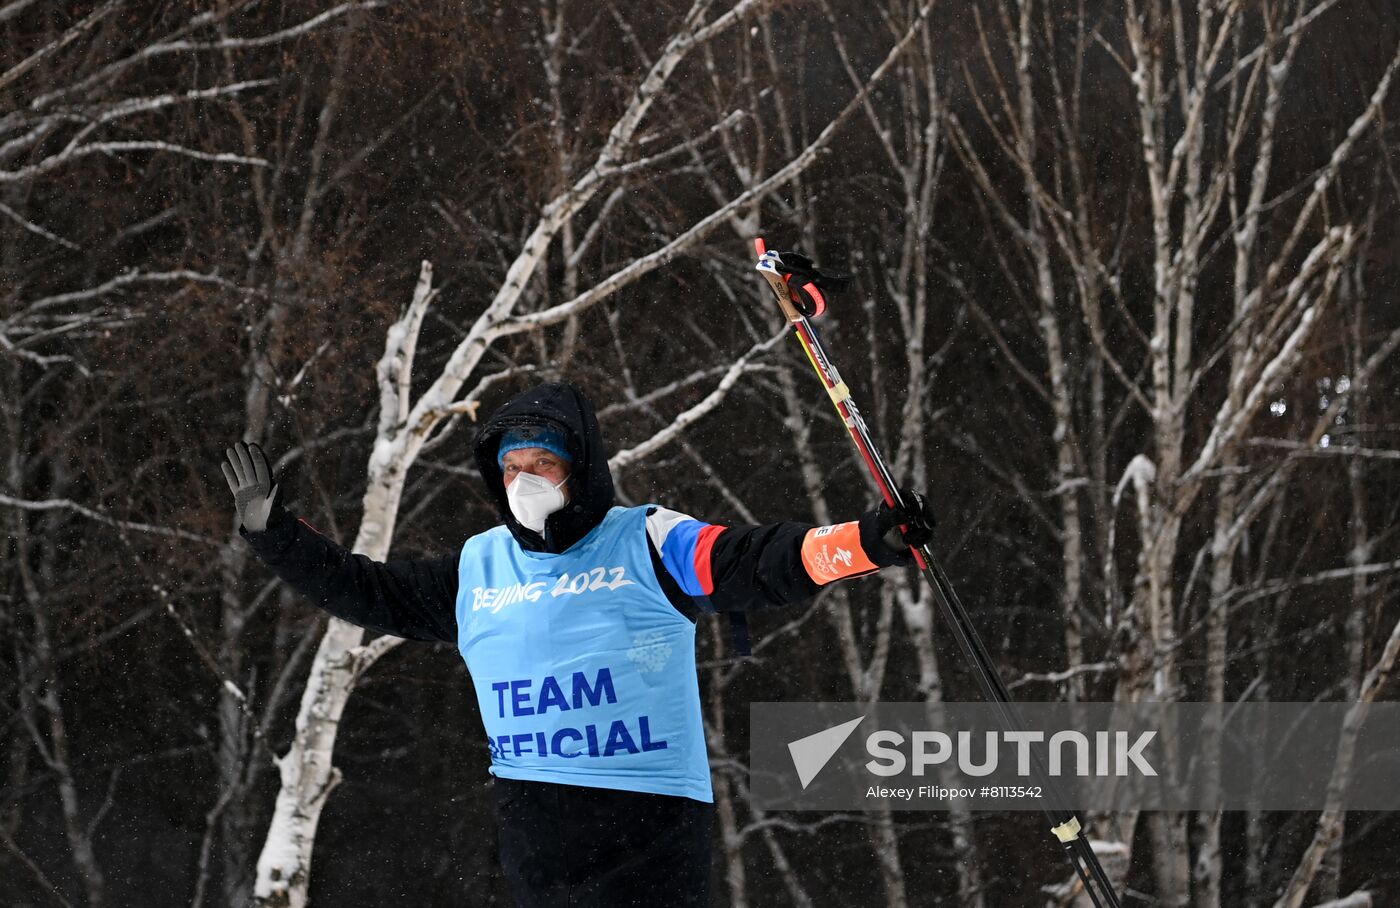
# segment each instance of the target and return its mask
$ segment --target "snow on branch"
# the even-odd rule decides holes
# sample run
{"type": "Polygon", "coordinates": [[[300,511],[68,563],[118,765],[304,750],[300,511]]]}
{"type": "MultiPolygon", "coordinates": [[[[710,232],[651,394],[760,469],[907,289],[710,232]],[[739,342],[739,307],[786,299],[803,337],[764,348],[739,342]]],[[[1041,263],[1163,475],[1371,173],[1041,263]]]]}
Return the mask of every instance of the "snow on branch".
{"type": "Polygon", "coordinates": [[[1251,66],[1270,46],[1293,40],[1298,33],[1309,26],[1319,16],[1338,4],[1341,0],[1323,0],[1319,5],[1306,13],[1298,16],[1296,20],[1285,28],[1272,42],[1264,42],[1239,58],[1229,70],[1216,81],[1212,87],[1216,90],[1226,87],[1230,79],[1251,66]]]}
{"type": "Polygon", "coordinates": [[[617,414],[630,411],[637,408],[650,405],[676,392],[725,372],[727,368],[724,364],[694,372],[684,377],[653,389],[643,394],[609,404],[597,410],[598,419],[605,419],[617,414]]]}
{"type": "Polygon", "coordinates": [[[266,46],[300,37],[332,19],[359,10],[366,10],[384,7],[392,4],[378,0],[368,0],[368,2],[344,3],[293,26],[266,35],[249,38],[228,38],[206,42],[184,41],[152,46],[146,55],[179,51],[243,49],[266,46]]]}
{"type": "Polygon", "coordinates": [[[1400,42],[1397,42],[1395,54],[1377,85],[1366,108],[1351,123],[1343,140],[1334,150],[1328,162],[1318,173],[1314,181],[1313,189],[1298,215],[1290,233],[1267,272],[1267,277],[1262,286],[1266,287],[1275,283],[1290,257],[1304,230],[1353,149],[1362,135],[1380,115],[1400,63],[1400,42]]]}
{"type": "Polygon", "coordinates": [[[1252,438],[1245,443],[1250,446],[1274,448],[1288,451],[1295,456],[1304,457],[1344,457],[1377,460],[1400,460],[1400,450],[1368,448],[1346,445],[1332,445],[1324,448],[1316,444],[1277,438],[1252,438]]]}
{"type": "Polygon", "coordinates": [[[619,452],[609,459],[609,465],[615,476],[628,467],[651,454],[682,434],[694,423],[719,406],[742,375],[752,369],[751,363],[753,359],[769,350],[780,341],[787,332],[785,325],[782,330],[767,340],[756,344],[729,367],[724,376],[712,392],[699,402],[676,416],[668,426],[634,447],[619,452]]]}
{"type": "Polygon", "coordinates": [[[424,315],[437,292],[432,288],[432,264],[423,259],[411,302],[404,314],[386,330],[384,351],[375,369],[380,392],[379,438],[385,438],[407,418],[410,408],[410,390],[413,361],[424,315]]]}
{"type": "Polygon", "coordinates": [[[131,521],[115,518],[67,499],[49,499],[41,501],[23,500],[0,493],[0,505],[31,511],[41,511],[66,509],[82,515],[100,523],[122,529],[181,539],[216,546],[224,546],[227,540],[220,540],[178,529],[131,521]]]}
{"type": "Polygon", "coordinates": [[[231,163],[265,167],[270,165],[266,159],[228,153],[211,153],[168,142],[148,140],[135,140],[92,143],[78,146],[45,159],[38,163],[14,170],[0,170],[0,184],[17,182],[35,177],[56,169],[76,159],[97,153],[104,154],[135,151],[162,151],[214,163],[231,163]]]}
{"type": "Polygon", "coordinates": [[[15,17],[26,8],[33,5],[38,0],[11,0],[13,1],[0,8],[0,24],[15,17]]]}
{"type": "MultiPolygon", "coordinates": [[[[1257,377],[1238,407],[1223,406],[1217,414],[1214,424],[1195,461],[1182,477],[1183,486],[1198,482],[1206,471],[1213,467],[1222,453],[1238,441],[1267,395],[1282,383],[1285,376],[1293,370],[1301,356],[1303,344],[1309,337],[1321,311],[1328,304],[1339,275],[1340,265],[1350,254],[1355,242],[1355,232],[1349,227],[1332,229],[1315,250],[1319,261],[1326,250],[1329,269],[1322,288],[1317,294],[1305,294],[1301,289],[1303,281],[1312,269],[1307,267],[1290,285],[1287,295],[1288,300],[1298,299],[1302,310],[1293,329],[1267,363],[1258,370],[1257,377]]],[[[1190,505],[1191,495],[1183,495],[1179,506],[1190,505]]]]}
{"type": "MultiPolygon", "coordinates": [[[[230,50],[267,46],[299,38],[338,17],[357,10],[378,8],[388,4],[375,0],[369,2],[343,3],[300,23],[267,35],[250,38],[230,38],[212,41],[173,40],[149,45],[129,56],[105,66],[78,82],[57,88],[35,98],[30,105],[31,110],[43,110],[59,98],[86,90],[92,86],[112,84],[118,75],[136,64],[166,54],[208,50],[230,50]]],[[[214,24],[240,8],[232,5],[223,11],[206,13],[193,17],[187,25],[175,33],[184,32],[214,24]]]]}
{"type": "Polygon", "coordinates": [[[0,349],[18,358],[24,359],[43,367],[65,363],[72,363],[83,376],[90,377],[91,373],[82,363],[70,356],[61,354],[49,355],[38,354],[30,350],[23,349],[10,340],[4,332],[0,330],[0,349]]]}
{"type": "Polygon", "coordinates": [[[264,78],[178,93],[170,93],[157,96],[128,99],[115,104],[92,116],[90,121],[93,126],[108,123],[121,118],[170,106],[183,102],[205,100],[223,97],[252,89],[276,84],[276,79],[264,78]]]}
{"type": "Polygon", "coordinates": [[[1298,588],[1321,585],[1340,580],[1350,579],[1359,576],[1368,576],[1388,573],[1400,570],[1400,559],[1394,561],[1371,563],[1326,570],[1300,577],[1274,581],[1251,588],[1246,592],[1235,590],[1234,606],[1239,607],[1298,588]]]}
{"type": "Polygon", "coordinates": [[[543,311],[515,318],[493,331],[494,336],[502,336],[562,322],[665,264],[704,238],[713,229],[727,220],[734,212],[791,180],[807,168],[845,122],[862,103],[916,35],[932,5],[931,0],[922,7],[909,28],[857,93],[806,148],[779,170],[714,211],[665,246],[639,258],[572,300],[543,311]]]}
{"type": "Polygon", "coordinates": [[[1390,452],[1348,447],[1322,448],[1318,444],[1351,398],[1363,392],[1375,371],[1391,356],[1400,344],[1400,328],[1394,329],[1353,375],[1350,388],[1334,395],[1327,408],[1318,415],[1305,441],[1292,441],[1281,439],[1249,439],[1249,445],[1287,447],[1291,452],[1280,466],[1273,470],[1266,481],[1236,515],[1228,534],[1229,546],[1237,544],[1257,516],[1285,484],[1297,459],[1311,454],[1320,455],[1332,454],[1358,457],[1373,456],[1380,460],[1390,452]]]}
{"type": "Polygon", "coordinates": [[[65,47],[94,26],[122,4],[122,0],[109,0],[105,4],[92,12],[82,20],[67,29],[60,36],[2,74],[0,74],[0,89],[4,88],[53,53],[65,47]]]}
{"type": "Polygon", "coordinates": [[[28,304],[1,324],[8,325],[15,324],[21,316],[29,315],[42,310],[70,303],[81,302],[120,290],[127,286],[143,282],[170,282],[184,280],[215,285],[245,293],[254,292],[239,286],[219,275],[180,269],[166,272],[150,272],[132,271],[124,273],[93,287],[41,298],[28,304]]]}
{"type": "Polygon", "coordinates": [[[674,69],[693,48],[705,43],[768,3],[770,0],[742,0],[708,26],[701,28],[698,22],[711,0],[697,0],[683,20],[683,26],[672,36],[646,76],[639,85],[628,108],[614,125],[591,173],[585,175],[576,188],[586,180],[596,180],[604,170],[619,158],[625,148],[630,144],[636,129],[674,69]]]}
{"type": "Polygon", "coordinates": [[[1212,429],[1195,462],[1182,478],[1184,483],[1197,479],[1214,464],[1220,453],[1231,443],[1243,434],[1246,426],[1267,394],[1280,384],[1284,375],[1291,371],[1301,353],[1302,343],[1309,335],[1321,308],[1316,301],[1306,306],[1293,331],[1275,357],[1267,364],[1242,404],[1236,409],[1222,408],[1212,429]]]}
{"type": "Polygon", "coordinates": [[[1061,683],[1084,674],[1101,674],[1107,672],[1120,670],[1121,666],[1118,662],[1099,662],[1076,665],[1062,671],[1045,673],[1027,673],[1007,685],[1007,690],[1012,690],[1030,683],[1036,682],[1061,683]]]}
{"type": "MultiPolygon", "coordinates": [[[[1206,109],[1205,105],[1210,93],[1204,82],[1198,82],[1185,91],[1185,122],[1181,128],[1181,133],[1172,147],[1164,185],[1169,194],[1173,191],[1181,175],[1182,168],[1193,145],[1199,142],[1199,125],[1206,109]]],[[[1226,15],[1222,19],[1209,53],[1198,61],[1199,72],[1203,74],[1213,70],[1236,21],[1234,16],[1226,15]]]]}
{"type": "Polygon", "coordinates": [[[680,142],[665,150],[647,157],[605,169],[602,173],[608,176],[631,174],[652,167],[657,164],[703,145],[709,138],[732,127],[748,115],[742,110],[734,110],[704,131],[680,142]]]}
{"type": "Polygon", "coordinates": [[[25,218],[9,206],[0,203],[0,214],[4,214],[24,229],[41,237],[58,244],[72,251],[81,251],[82,247],[75,243],[51,232],[39,225],[25,218]]]}
{"type": "Polygon", "coordinates": [[[368,643],[351,649],[349,654],[354,663],[353,677],[358,678],[378,661],[381,657],[397,647],[404,642],[404,638],[392,636],[387,634],[376,637],[368,643]]]}
{"type": "Polygon", "coordinates": [[[1370,892],[1365,890],[1359,890],[1343,898],[1332,900],[1318,904],[1314,908],[1372,908],[1373,902],[1370,892]]]}
{"type": "Polygon", "coordinates": [[[472,390],[462,398],[450,404],[438,415],[451,417],[445,422],[439,421],[436,429],[424,443],[420,451],[420,455],[430,452],[448,438],[462,415],[466,415],[471,421],[476,422],[484,393],[498,383],[537,372],[538,368],[533,364],[526,363],[510,367],[482,378],[472,390]]]}
{"type": "MultiPolygon", "coordinates": [[[[700,30],[698,20],[709,2],[702,0],[690,9],[680,30],[673,35],[632,96],[628,106],[618,118],[592,165],[571,185],[545,204],[539,219],[506,274],[496,294],[451,355],[439,376],[419,399],[407,421],[420,435],[449,403],[490,345],[509,331],[502,331],[557,233],[601,188],[605,175],[630,145],[641,121],[667,80],[689,51],[760,7],[762,0],[744,0],[707,27],[700,30]]],[[[591,304],[629,281],[610,285],[608,291],[595,294],[577,308],[591,304]]],[[[634,267],[624,270],[639,276],[646,271],[634,267]]],[[[514,330],[523,330],[534,325],[523,325],[514,330]]]]}
{"type": "MultiPolygon", "coordinates": [[[[1157,466],[1145,454],[1137,454],[1130,460],[1115,488],[1112,500],[1107,532],[1106,549],[1110,556],[1116,551],[1117,517],[1124,491],[1131,484],[1135,489],[1139,532],[1145,546],[1151,535],[1150,516],[1151,488],[1157,477],[1157,466]]],[[[1109,556],[1104,564],[1105,586],[1108,598],[1104,625],[1111,631],[1114,627],[1117,609],[1121,604],[1118,597],[1115,559],[1109,556]]]]}
{"type": "MultiPolygon", "coordinates": [[[[1365,707],[1374,701],[1390,678],[1400,650],[1400,622],[1396,622],[1379,657],[1366,674],[1356,700],[1348,710],[1343,724],[1338,751],[1327,785],[1326,808],[1319,817],[1313,837],[1298,864],[1284,892],[1274,904],[1274,908],[1300,908],[1326,856],[1339,840],[1345,813],[1338,805],[1350,778],[1356,738],[1365,719],[1365,707]]],[[[1347,898],[1355,905],[1370,905],[1369,895],[1362,890],[1347,898]]]]}
{"type": "Polygon", "coordinates": [[[1125,469],[1115,489],[1113,503],[1115,510],[1121,499],[1122,493],[1129,484],[1133,485],[1140,495],[1156,478],[1156,468],[1154,463],[1145,455],[1140,454],[1133,457],[1125,469]]]}

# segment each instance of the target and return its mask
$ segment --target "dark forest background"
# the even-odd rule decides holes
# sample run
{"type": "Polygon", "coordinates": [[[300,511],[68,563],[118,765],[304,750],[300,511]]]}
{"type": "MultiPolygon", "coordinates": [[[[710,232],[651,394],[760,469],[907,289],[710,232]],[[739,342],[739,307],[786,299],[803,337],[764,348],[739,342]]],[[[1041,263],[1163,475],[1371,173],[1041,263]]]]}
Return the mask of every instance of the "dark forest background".
{"type": "MultiPolygon", "coordinates": [[[[240,540],[218,462],[233,440],[258,440],[278,464],[284,501],[347,546],[362,533],[375,441],[405,437],[385,411],[384,347],[431,262],[431,286],[404,400],[423,395],[469,336],[480,353],[414,450],[380,542],[396,557],[448,553],[495,521],[469,454],[474,418],[539,379],[574,380],[598,401],[624,504],[656,501],[714,522],[850,519],[876,497],[807,365],[753,269],[752,235],[855,274],[819,326],[898,474],[937,502],[939,551],[1016,695],[1028,700],[1391,700],[1400,622],[1398,346],[1400,17],[1392,0],[987,0],[743,3],[718,33],[679,42],[732,11],[722,3],[164,2],[0,2],[0,844],[0,905],[248,905],[302,691],[327,619],[276,583],[240,540]]],[[[977,691],[916,577],[891,570],[785,612],[755,615],[756,659],[733,659],[725,626],[702,620],[698,639],[720,817],[714,849],[717,904],[1069,905],[1065,868],[1035,815],[763,815],[746,800],[747,704],[752,700],[976,700],[977,691]]],[[[467,675],[453,647],[412,644],[373,654],[354,681],[333,755],[341,776],[319,819],[309,893],[315,905],[508,904],[496,859],[487,753],[467,675]]],[[[1135,905],[1393,905],[1400,897],[1400,819],[1339,813],[1096,817],[1106,857],[1135,905]]]]}

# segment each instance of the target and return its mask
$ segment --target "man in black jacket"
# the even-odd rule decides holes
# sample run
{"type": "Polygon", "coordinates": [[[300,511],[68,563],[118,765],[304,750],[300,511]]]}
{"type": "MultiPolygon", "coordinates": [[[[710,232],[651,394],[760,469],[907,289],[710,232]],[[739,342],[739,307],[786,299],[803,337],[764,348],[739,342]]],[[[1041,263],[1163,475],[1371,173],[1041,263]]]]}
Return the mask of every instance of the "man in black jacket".
{"type": "Polygon", "coordinates": [[[908,546],[928,541],[934,520],[922,496],[906,491],[912,514],[882,506],[857,520],[824,528],[794,522],[725,528],[658,506],[617,508],[604,443],[591,402],[572,384],[544,384],[518,394],[481,427],[474,457],[504,523],[468,539],[460,552],[439,558],[375,562],[335,544],[280,506],[265,458],[256,446],[235,445],[223,467],[247,539],[263,562],[286,582],[333,615],[368,629],[406,638],[456,643],[473,679],[493,758],[502,866],[522,906],[706,905],[713,807],[694,658],[694,614],[698,611],[739,613],[754,606],[801,603],[829,583],[909,561],[908,546]]]}

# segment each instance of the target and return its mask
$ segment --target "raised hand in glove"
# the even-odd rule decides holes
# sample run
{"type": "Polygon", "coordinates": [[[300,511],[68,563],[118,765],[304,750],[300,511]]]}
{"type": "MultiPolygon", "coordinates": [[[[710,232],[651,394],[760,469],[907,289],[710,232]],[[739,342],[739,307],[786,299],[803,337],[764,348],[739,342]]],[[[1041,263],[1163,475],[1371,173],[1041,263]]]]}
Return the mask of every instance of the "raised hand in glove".
{"type": "Polygon", "coordinates": [[[907,553],[910,547],[922,546],[932,540],[936,519],[932,508],[925,496],[906,488],[899,488],[899,497],[905,505],[901,508],[881,502],[877,514],[877,527],[882,543],[894,553],[907,553]]]}
{"type": "Polygon", "coordinates": [[[221,464],[222,471],[234,496],[239,520],[249,532],[261,532],[266,530],[269,518],[275,505],[278,487],[272,484],[270,469],[266,458],[259,446],[240,442],[226,450],[227,462],[221,464]]]}

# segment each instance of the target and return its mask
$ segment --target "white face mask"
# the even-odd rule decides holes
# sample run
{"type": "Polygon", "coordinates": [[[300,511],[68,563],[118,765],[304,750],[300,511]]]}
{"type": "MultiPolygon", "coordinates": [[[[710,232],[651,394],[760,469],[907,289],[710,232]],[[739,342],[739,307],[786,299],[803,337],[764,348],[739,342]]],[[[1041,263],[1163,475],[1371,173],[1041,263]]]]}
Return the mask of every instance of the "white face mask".
{"type": "Polygon", "coordinates": [[[555,484],[535,474],[522,472],[518,474],[506,489],[507,499],[512,513],[521,524],[537,533],[543,534],[547,516],[563,508],[566,501],[562,488],[568,477],[555,484]]]}

